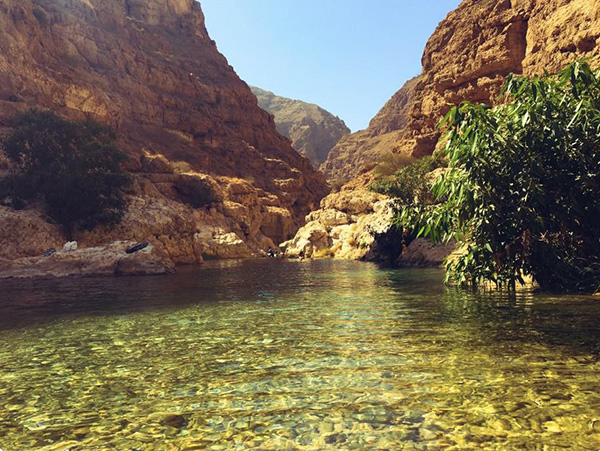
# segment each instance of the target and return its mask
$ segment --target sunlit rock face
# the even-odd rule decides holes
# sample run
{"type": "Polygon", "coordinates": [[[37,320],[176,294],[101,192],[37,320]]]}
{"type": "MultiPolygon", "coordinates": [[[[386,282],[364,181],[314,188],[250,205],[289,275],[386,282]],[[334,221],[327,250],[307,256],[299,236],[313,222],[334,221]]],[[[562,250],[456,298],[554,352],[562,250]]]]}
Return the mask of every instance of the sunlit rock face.
{"type": "Polygon", "coordinates": [[[129,16],[139,20],[150,25],[158,25],[162,24],[169,19],[179,16],[192,14],[194,6],[194,0],[158,0],[154,1],[140,0],[125,0],[125,4],[129,16]]]}
{"type": "Polygon", "coordinates": [[[320,209],[313,212],[306,218],[306,225],[301,228],[293,239],[282,244],[281,249],[288,258],[332,258],[350,260],[381,261],[383,260],[392,261],[396,259],[402,250],[402,231],[391,224],[394,214],[393,204],[384,196],[364,190],[357,189],[344,191],[330,194],[322,200],[320,209]]]}
{"type": "Polygon", "coordinates": [[[454,251],[456,245],[433,245],[429,240],[423,239],[412,240],[403,235],[403,229],[393,223],[398,211],[393,202],[385,196],[360,188],[360,181],[355,184],[348,184],[342,191],[331,193],[322,200],[320,209],[312,212],[306,218],[306,225],[299,230],[293,239],[281,244],[282,250],[288,258],[329,258],[349,260],[378,261],[392,263],[405,267],[421,267],[440,266],[446,257],[454,251]]]}
{"type": "MultiPolygon", "coordinates": [[[[131,157],[127,166],[140,179],[132,196],[157,202],[171,210],[167,216],[179,217],[182,208],[193,222],[199,214],[182,204],[177,195],[177,174],[182,172],[209,178],[218,185],[224,201],[208,222],[218,223],[219,235],[235,232],[243,242],[252,242],[254,247],[287,239],[301,226],[307,213],[316,207],[328,189],[323,176],[292,148],[288,140],[277,133],[272,118],[258,106],[255,96],[229,65],[207,33],[200,4],[192,0],[1,0],[0,5],[0,129],[6,129],[13,114],[31,107],[50,108],[69,118],[82,118],[89,115],[116,128],[120,136],[120,145],[131,157]],[[164,168],[145,164],[149,157],[158,156],[178,169],[160,177],[164,168]],[[243,187],[244,195],[238,194],[233,187],[243,187]],[[227,202],[239,205],[237,209],[227,208],[227,202]]],[[[149,234],[167,243],[172,230],[157,231],[154,223],[145,228],[137,223],[139,232],[133,239],[149,234]]],[[[180,261],[197,261],[202,243],[196,243],[194,251],[183,251],[180,261]]],[[[193,223],[185,240],[191,243],[200,225],[193,223]]],[[[145,204],[135,201],[131,208],[145,204]]],[[[130,216],[145,217],[133,211],[130,216]]],[[[248,249],[238,246],[246,255],[248,249]]]]}
{"type": "Polygon", "coordinates": [[[600,64],[600,0],[465,0],[441,22],[427,44],[422,58],[423,72],[397,92],[371,122],[367,130],[344,137],[331,152],[322,168],[329,179],[341,178],[348,180],[373,167],[380,155],[390,152],[410,154],[420,156],[432,154],[440,137],[437,125],[450,106],[464,100],[489,103],[495,102],[506,77],[509,73],[524,74],[543,74],[544,70],[551,72],[559,70],[574,60],[586,58],[593,64],[600,64]]]}

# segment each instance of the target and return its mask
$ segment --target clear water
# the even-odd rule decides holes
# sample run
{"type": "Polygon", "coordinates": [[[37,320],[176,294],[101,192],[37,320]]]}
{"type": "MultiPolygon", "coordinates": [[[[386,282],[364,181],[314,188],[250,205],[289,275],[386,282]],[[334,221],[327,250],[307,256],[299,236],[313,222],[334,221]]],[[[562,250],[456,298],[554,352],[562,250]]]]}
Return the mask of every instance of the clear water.
{"type": "Polygon", "coordinates": [[[240,262],[212,262],[199,269],[187,269],[175,277],[1,282],[0,288],[0,446],[4,451],[291,450],[568,450],[600,450],[600,299],[582,296],[558,297],[525,293],[515,295],[475,295],[443,287],[438,270],[393,270],[356,262],[300,262],[248,261],[240,262]]]}

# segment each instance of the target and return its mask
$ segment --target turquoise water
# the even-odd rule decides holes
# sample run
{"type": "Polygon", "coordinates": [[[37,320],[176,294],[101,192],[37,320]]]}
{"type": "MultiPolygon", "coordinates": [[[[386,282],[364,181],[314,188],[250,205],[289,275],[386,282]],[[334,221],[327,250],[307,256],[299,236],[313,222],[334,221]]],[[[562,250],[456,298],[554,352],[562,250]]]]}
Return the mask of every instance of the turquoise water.
{"type": "Polygon", "coordinates": [[[529,293],[476,295],[443,287],[439,270],[394,270],[356,262],[284,262],[267,260],[212,262],[171,277],[0,282],[0,448],[6,451],[292,450],[568,450],[600,450],[600,299],[582,296],[559,297],[529,293]]]}

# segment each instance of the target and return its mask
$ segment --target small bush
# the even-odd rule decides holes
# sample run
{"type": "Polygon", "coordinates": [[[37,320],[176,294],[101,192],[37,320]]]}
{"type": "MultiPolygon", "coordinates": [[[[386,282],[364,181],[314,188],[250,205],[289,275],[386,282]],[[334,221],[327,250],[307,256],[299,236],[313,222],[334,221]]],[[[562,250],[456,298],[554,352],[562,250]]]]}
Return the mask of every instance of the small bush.
{"type": "Polygon", "coordinates": [[[430,188],[430,183],[428,179],[428,174],[440,167],[444,166],[443,158],[437,156],[426,156],[404,167],[391,176],[383,177],[379,178],[368,187],[371,191],[390,196],[398,200],[400,204],[408,205],[415,202],[420,203],[428,203],[431,201],[430,188]]]}
{"type": "Polygon", "coordinates": [[[190,143],[194,140],[193,136],[189,134],[179,130],[171,129],[167,129],[166,131],[182,140],[190,143]]]}
{"type": "Polygon", "coordinates": [[[405,154],[387,153],[380,157],[378,162],[373,169],[374,174],[378,177],[388,177],[392,176],[405,167],[411,164],[415,160],[410,156],[405,154]]]}
{"type": "Polygon", "coordinates": [[[191,166],[188,162],[182,161],[172,162],[171,164],[174,170],[174,173],[179,174],[183,174],[193,172],[193,170],[191,166]]]}
{"type": "Polygon", "coordinates": [[[179,196],[181,201],[195,208],[201,208],[215,203],[222,202],[222,200],[215,186],[210,181],[198,176],[190,175],[182,175],[177,182],[174,187],[179,196]]]}
{"type": "Polygon", "coordinates": [[[331,192],[335,193],[340,192],[342,188],[345,184],[346,180],[342,178],[336,178],[332,180],[329,183],[331,187],[331,192]]]}
{"type": "Polygon", "coordinates": [[[48,207],[50,216],[59,223],[70,238],[76,229],[90,230],[101,224],[112,226],[119,222],[127,206],[121,190],[131,182],[129,176],[122,171],[121,164],[128,158],[116,147],[114,130],[90,119],[80,122],[70,122],[49,111],[30,110],[13,118],[13,131],[1,138],[4,153],[11,163],[11,174],[4,181],[0,188],[2,197],[13,198],[13,205],[19,205],[37,199],[42,200],[48,207]]]}
{"type": "Polygon", "coordinates": [[[143,172],[148,173],[153,173],[172,174],[176,171],[174,167],[163,155],[157,155],[147,154],[142,157],[141,162],[141,168],[143,172]]]}

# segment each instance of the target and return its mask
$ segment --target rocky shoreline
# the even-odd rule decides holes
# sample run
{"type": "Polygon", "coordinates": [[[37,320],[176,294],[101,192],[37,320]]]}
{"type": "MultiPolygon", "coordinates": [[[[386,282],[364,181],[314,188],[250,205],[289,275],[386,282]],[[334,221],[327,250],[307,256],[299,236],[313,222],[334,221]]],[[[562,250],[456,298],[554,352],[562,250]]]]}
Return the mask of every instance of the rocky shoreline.
{"type": "Polygon", "coordinates": [[[129,199],[130,208],[120,224],[112,230],[101,230],[76,234],[80,249],[69,251],[63,250],[45,258],[41,255],[52,246],[60,249],[67,240],[57,225],[48,220],[41,208],[32,208],[19,211],[0,206],[0,221],[4,225],[0,230],[0,279],[106,276],[151,275],[174,273],[177,266],[200,264],[206,259],[261,258],[269,248],[278,249],[276,243],[265,235],[294,237],[279,245],[279,253],[284,258],[359,260],[391,263],[401,267],[438,267],[453,250],[455,246],[433,246],[428,240],[418,239],[408,243],[393,223],[395,211],[393,202],[385,196],[354,187],[330,194],[321,201],[319,208],[306,216],[304,225],[293,235],[294,225],[278,208],[260,208],[261,213],[252,216],[250,209],[244,205],[256,200],[253,190],[241,182],[229,185],[231,200],[241,196],[239,203],[229,200],[204,209],[192,209],[157,193],[148,196],[149,189],[156,185],[148,181],[145,188],[138,188],[146,197],[133,196],[129,199]],[[148,241],[148,247],[132,255],[126,254],[126,249],[141,241],[148,241]]]}
{"type": "MultiPolygon", "coordinates": [[[[388,199],[372,193],[357,197],[354,193],[337,194],[325,198],[321,209],[308,215],[306,225],[302,227],[293,239],[281,244],[279,255],[287,259],[330,259],[371,261],[392,263],[399,267],[431,267],[440,266],[445,258],[454,251],[454,246],[435,246],[425,239],[417,239],[404,248],[401,234],[391,225],[393,210],[388,199]]],[[[146,243],[144,248],[134,253],[128,253],[137,242],[132,240],[114,241],[108,244],[89,245],[92,240],[75,250],[64,249],[45,256],[38,250],[49,243],[60,243],[60,237],[51,225],[41,220],[22,224],[20,231],[25,234],[29,232],[48,238],[38,242],[24,239],[20,246],[5,247],[0,258],[0,279],[39,279],[73,277],[94,277],[166,275],[175,273],[178,265],[199,264],[204,260],[200,254],[197,261],[188,261],[164,244],[172,239],[159,240],[157,244],[146,243]],[[36,256],[22,256],[22,253],[31,254],[38,251],[36,256]]],[[[229,259],[266,257],[266,252],[257,246],[250,246],[231,231],[215,237],[206,229],[206,240],[202,246],[205,258],[229,259]]],[[[17,212],[23,217],[26,212],[17,212]]]]}
{"type": "MultiPolygon", "coordinates": [[[[146,248],[134,254],[127,254],[126,250],[137,243],[129,241],[123,241],[101,246],[80,249],[72,251],[59,251],[49,256],[25,257],[12,260],[0,258],[0,279],[39,279],[85,277],[110,277],[167,275],[176,273],[177,266],[166,253],[151,244],[146,248]]],[[[453,251],[454,247],[434,246],[426,240],[414,240],[394,262],[397,267],[436,267],[441,265],[445,257],[453,251]]],[[[373,257],[373,253],[370,249],[363,258],[342,258],[330,252],[310,255],[308,259],[318,259],[323,258],[343,260],[391,261],[387,259],[373,257]]],[[[290,253],[283,253],[284,258],[289,259],[306,258],[290,253]]],[[[363,253],[363,249],[354,249],[354,256],[363,253]]],[[[256,255],[243,258],[262,258],[256,255]]]]}
{"type": "Polygon", "coordinates": [[[168,255],[159,248],[149,244],[144,248],[134,253],[126,252],[137,243],[124,241],[101,246],[67,251],[59,251],[46,256],[18,258],[13,260],[0,259],[0,279],[15,279],[84,277],[128,276],[173,274],[175,270],[175,265],[168,255]]]}

